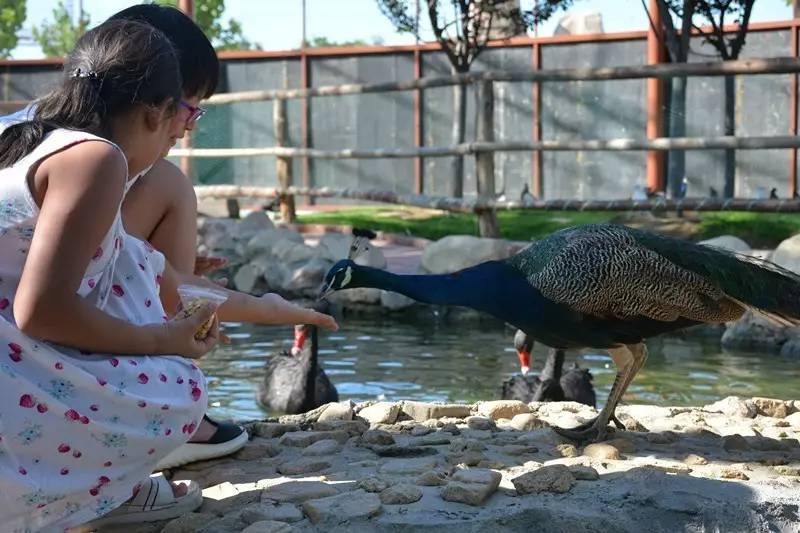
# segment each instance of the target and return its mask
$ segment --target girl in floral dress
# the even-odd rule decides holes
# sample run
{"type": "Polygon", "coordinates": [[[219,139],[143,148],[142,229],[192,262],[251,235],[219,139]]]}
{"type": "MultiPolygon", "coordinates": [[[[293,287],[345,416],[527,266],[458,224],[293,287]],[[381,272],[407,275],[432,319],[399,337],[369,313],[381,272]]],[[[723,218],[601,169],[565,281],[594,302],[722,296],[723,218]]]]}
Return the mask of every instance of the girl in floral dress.
{"type": "Polygon", "coordinates": [[[189,359],[203,356],[217,341],[216,323],[207,339],[195,340],[193,331],[213,314],[209,308],[187,319],[166,322],[156,283],[166,274],[164,256],[124,232],[119,211],[128,176],[137,174],[156,160],[174,136],[181,85],[175,54],[168,40],[154,28],[137,22],[111,21],[85,33],[66,62],[62,84],[38,103],[33,120],[10,127],[0,137],[0,521],[3,531],[61,531],[109,513],[135,495],[142,507],[165,519],[200,503],[196,485],[184,486],[172,494],[169,484],[147,477],[157,461],[191,437],[207,406],[203,375],[189,359]]]}

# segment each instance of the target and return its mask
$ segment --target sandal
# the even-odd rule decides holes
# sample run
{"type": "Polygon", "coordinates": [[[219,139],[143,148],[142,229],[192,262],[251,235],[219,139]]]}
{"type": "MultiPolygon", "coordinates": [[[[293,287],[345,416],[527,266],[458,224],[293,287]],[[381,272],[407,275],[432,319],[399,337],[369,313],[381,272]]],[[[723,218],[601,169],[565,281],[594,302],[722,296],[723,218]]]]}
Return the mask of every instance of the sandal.
{"type": "Polygon", "coordinates": [[[173,481],[173,483],[185,483],[188,487],[187,494],[175,498],[170,482],[162,474],[154,474],[149,477],[134,497],[106,515],[84,525],[81,530],[88,528],[95,529],[112,527],[122,525],[167,520],[179,517],[196,510],[203,502],[202,492],[199,485],[192,481],[173,481]]]}
{"type": "Polygon", "coordinates": [[[216,427],[216,431],[207,442],[188,442],[182,445],[163,458],[156,466],[156,471],[180,466],[193,462],[221,457],[234,453],[243,447],[249,441],[249,435],[243,427],[232,423],[218,422],[212,420],[205,414],[203,420],[216,427]]]}

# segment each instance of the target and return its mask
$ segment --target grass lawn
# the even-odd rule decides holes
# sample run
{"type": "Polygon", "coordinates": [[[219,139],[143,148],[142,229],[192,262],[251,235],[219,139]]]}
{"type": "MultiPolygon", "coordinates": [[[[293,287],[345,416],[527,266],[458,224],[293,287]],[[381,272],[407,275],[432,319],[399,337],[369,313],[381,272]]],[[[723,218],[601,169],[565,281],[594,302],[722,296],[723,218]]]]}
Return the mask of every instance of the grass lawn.
{"type": "MultiPolygon", "coordinates": [[[[700,240],[726,234],[739,236],[755,248],[772,248],[782,240],[800,231],[800,215],[792,214],[737,212],[724,212],[687,214],[681,218],[673,216],[657,217],[637,216],[632,219],[626,213],[601,211],[500,211],[498,217],[502,237],[513,240],[525,240],[538,239],[558,229],[581,224],[597,222],[619,222],[700,240]]],[[[437,239],[452,234],[464,234],[477,235],[477,218],[470,215],[444,213],[436,210],[391,206],[362,206],[358,207],[343,207],[335,212],[299,213],[298,223],[311,224],[346,225],[433,239],[437,239]]]]}

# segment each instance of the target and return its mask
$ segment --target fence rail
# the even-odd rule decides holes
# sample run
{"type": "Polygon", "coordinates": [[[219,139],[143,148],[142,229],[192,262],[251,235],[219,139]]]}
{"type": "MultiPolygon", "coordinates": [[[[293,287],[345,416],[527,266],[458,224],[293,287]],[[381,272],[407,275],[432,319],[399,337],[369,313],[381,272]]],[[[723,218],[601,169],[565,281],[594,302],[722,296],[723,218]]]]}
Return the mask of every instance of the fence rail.
{"type": "Polygon", "coordinates": [[[526,202],[499,201],[494,198],[494,162],[491,154],[500,151],[649,151],[727,149],[759,150],[764,149],[800,149],[800,137],[794,135],[743,137],[734,136],[633,139],[562,139],[527,141],[494,141],[494,100],[493,83],[498,82],[558,82],[713,76],[781,74],[800,74],[800,58],[768,58],[709,63],[677,64],[592,68],[580,68],[498,72],[494,71],[469,73],[454,76],[419,78],[408,82],[327,86],[312,88],[238,92],[212,96],[206,103],[216,105],[273,100],[273,125],[277,146],[249,148],[191,149],[172,149],[170,155],[183,157],[210,158],[276,156],[279,188],[224,186],[196,187],[198,197],[239,198],[280,198],[282,214],[289,220],[294,220],[294,196],[347,198],[438,209],[446,211],[477,214],[481,235],[495,236],[498,232],[495,211],[512,209],[644,211],[683,210],[715,211],[724,210],[800,212],[800,200],[696,199],[637,201],[632,200],[596,201],[555,200],[526,202]],[[476,141],[450,146],[421,146],[410,148],[349,149],[331,150],[285,146],[287,122],[285,100],[290,99],[429,89],[458,84],[476,84],[479,98],[476,141]],[[447,157],[475,155],[478,198],[468,199],[398,194],[391,191],[293,187],[290,158],[358,159],[447,157]]]}

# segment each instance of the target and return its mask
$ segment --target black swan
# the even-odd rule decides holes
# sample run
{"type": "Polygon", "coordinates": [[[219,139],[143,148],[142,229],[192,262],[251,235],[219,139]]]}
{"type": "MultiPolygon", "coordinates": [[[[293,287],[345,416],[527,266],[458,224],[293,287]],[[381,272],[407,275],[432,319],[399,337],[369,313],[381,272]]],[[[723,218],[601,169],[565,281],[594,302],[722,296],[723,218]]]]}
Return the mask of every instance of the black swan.
{"type": "Polygon", "coordinates": [[[581,369],[575,364],[567,371],[563,373],[564,351],[560,349],[550,349],[544,368],[539,376],[529,373],[530,363],[530,354],[534,343],[523,331],[518,330],[514,338],[514,343],[521,365],[522,375],[515,375],[504,381],[502,387],[502,399],[519,400],[528,403],[534,401],[546,402],[559,401],[572,401],[596,407],[596,397],[592,381],[592,374],[586,369],[581,369]]]}
{"type": "MultiPolygon", "coordinates": [[[[295,340],[290,352],[283,351],[271,357],[265,367],[263,379],[259,385],[257,397],[259,404],[269,411],[296,414],[306,412],[326,403],[339,401],[338,392],[318,363],[318,328],[313,325],[296,325],[294,329],[295,340]]],[[[315,305],[316,311],[327,312],[321,306],[315,305]]]]}
{"type": "Polygon", "coordinates": [[[596,418],[574,429],[557,429],[563,435],[576,440],[602,440],[620,400],[647,359],[646,338],[703,323],[720,323],[738,320],[749,307],[785,325],[800,325],[800,276],[768,261],[620,225],[590,224],[560,230],[536,242],[506,260],[485,262],[447,275],[400,275],[356,264],[352,256],[335,264],[327,273],[321,297],[333,291],[361,287],[372,287],[397,292],[416,300],[432,304],[464,306],[485,312],[522,330],[538,342],[559,349],[593,348],[607,350],[618,370],[606,404],[596,418]]]}

